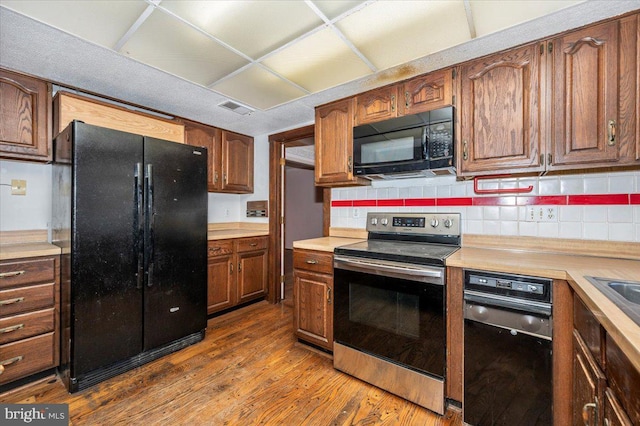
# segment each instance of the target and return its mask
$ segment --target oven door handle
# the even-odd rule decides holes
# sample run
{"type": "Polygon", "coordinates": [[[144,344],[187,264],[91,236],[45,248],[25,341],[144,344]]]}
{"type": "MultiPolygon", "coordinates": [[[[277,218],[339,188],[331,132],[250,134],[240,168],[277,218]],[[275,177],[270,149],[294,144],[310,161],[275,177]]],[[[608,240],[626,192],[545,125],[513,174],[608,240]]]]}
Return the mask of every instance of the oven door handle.
{"type": "Polygon", "coordinates": [[[443,272],[444,268],[430,267],[413,267],[402,264],[389,262],[374,262],[338,256],[334,256],[334,268],[385,276],[391,276],[414,281],[428,282],[441,285],[444,285],[443,272]]]}

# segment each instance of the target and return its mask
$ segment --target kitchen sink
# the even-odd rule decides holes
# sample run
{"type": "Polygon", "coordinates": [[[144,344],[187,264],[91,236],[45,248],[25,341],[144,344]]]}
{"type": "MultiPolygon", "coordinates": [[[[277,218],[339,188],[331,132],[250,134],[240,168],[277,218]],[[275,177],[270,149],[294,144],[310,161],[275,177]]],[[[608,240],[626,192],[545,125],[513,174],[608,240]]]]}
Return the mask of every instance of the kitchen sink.
{"type": "Polygon", "coordinates": [[[640,281],[630,281],[589,276],[584,277],[595,286],[638,325],[640,326],[640,281]]]}

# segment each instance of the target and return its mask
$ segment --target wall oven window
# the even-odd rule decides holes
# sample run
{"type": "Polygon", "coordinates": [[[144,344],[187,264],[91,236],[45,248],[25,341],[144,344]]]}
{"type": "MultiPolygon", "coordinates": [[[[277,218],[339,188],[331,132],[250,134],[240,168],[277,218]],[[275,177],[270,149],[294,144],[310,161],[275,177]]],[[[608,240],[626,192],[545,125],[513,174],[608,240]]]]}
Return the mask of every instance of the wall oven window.
{"type": "Polygon", "coordinates": [[[336,267],[334,271],[335,300],[334,313],[334,340],[352,348],[382,358],[428,375],[443,378],[445,365],[445,344],[444,285],[415,281],[411,279],[379,275],[373,272],[347,270],[336,267]]]}

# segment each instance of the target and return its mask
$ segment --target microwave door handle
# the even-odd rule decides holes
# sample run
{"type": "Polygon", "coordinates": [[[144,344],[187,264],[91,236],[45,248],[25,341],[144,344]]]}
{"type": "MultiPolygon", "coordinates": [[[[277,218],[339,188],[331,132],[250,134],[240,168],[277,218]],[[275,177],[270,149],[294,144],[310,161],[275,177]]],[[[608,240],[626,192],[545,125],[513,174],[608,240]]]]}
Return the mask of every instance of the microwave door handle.
{"type": "Polygon", "coordinates": [[[422,138],[423,142],[422,147],[423,145],[423,160],[427,160],[428,158],[428,151],[429,141],[428,130],[428,126],[424,126],[422,129],[423,133],[422,138]]]}

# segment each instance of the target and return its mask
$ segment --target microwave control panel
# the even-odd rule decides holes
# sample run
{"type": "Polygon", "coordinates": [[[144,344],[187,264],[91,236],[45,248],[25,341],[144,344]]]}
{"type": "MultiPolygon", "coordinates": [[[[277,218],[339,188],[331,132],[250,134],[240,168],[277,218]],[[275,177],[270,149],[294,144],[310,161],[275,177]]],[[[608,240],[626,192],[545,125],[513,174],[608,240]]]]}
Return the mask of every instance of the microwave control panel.
{"type": "Polygon", "coordinates": [[[454,140],[451,121],[447,122],[428,125],[428,135],[429,157],[433,159],[449,158],[453,156],[453,148],[454,140]]]}

